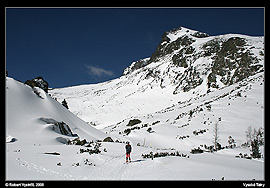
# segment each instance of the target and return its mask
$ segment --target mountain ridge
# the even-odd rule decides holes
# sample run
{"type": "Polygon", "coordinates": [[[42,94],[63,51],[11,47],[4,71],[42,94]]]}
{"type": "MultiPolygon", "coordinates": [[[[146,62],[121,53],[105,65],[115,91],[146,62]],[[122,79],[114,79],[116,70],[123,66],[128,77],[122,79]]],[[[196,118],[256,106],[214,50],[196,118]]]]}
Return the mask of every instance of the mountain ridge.
{"type": "Polygon", "coordinates": [[[181,27],[164,33],[161,41],[152,56],[131,63],[131,65],[124,70],[121,77],[100,84],[76,86],[51,90],[50,93],[55,97],[67,100],[71,111],[76,114],[87,122],[91,124],[103,127],[119,122],[124,119],[135,115],[151,113],[165,108],[179,102],[179,97],[183,101],[218,89],[235,83],[249,76],[254,75],[264,70],[264,50],[263,37],[253,37],[236,34],[228,34],[216,36],[209,36],[205,34],[201,37],[193,36],[200,32],[181,27]],[[233,48],[232,52],[224,55],[223,44],[231,39],[233,44],[238,41],[240,45],[231,45],[233,48]],[[247,70],[254,65],[255,69],[249,75],[247,70]],[[246,64],[242,63],[242,59],[248,59],[251,61],[246,64]],[[222,58],[218,58],[217,54],[222,54],[222,58]],[[237,57],[234,61],[229,58],[237,57]],[[231,61],[233,66],[229,66],[231,61]],[[76,92],[77,96],[72,95],[76,92]],[[235,70],[243,70],[238,72],[235,70]],[[238,74],[230,74],[236,72],[238,74]],[[233,75],[239,75],[238,77],[233,75]]]}

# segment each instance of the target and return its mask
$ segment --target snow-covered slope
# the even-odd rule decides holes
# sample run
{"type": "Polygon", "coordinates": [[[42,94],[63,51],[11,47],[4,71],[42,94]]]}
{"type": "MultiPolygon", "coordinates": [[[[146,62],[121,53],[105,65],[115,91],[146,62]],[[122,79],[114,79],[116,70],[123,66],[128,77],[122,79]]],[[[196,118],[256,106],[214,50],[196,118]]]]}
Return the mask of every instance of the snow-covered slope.
{"type": "Polygon", "coordinates": [[[41,89],[36,87],[33,89],[30,87],[11,78],[7,77],[6,86],[7,86],[6,93],[7,98],[6,105],[7,109],[6,110],[7,135],[10,135],[18,140],[18,142],[32,143],[34,142],[42,144],[42,142],[47,143],[51,141],[50,139],[55,138],[55,136],[61,136],[62,134],[56,131],[50,130],[49,126],[53,124],[53,122],[64,122],[71,130],[73,134],[76,134],[82,138],[86,138],[90,140],[95,140],[105,138],[106,135],[102,132],[90,126],[61,105],[61,104],[53,99],[46,93],[41,89]],[[34,91],[38,92],[40,96],[37,95],[34,91]],[[45,120],[51,120],[52,122],[48,122],[45,120]]]}
{"type": "Polygon", "coordinates": [[[138,145],[145,145],[157,148],[174,148],[183,151],[189,152],[194,148],[203,147],[213,145],[214,127],[216,123],[218,126],[218,132],[219,142],[223,147],[228,146],[228,138],[231,136],[239,147],[246,142],[246,132],[249,126],[257,130],[264,127],[264,77],[262,72],[230,86],[218,89],[214,92],[207,93],[184,101],[180,100],[176,103],[162,110],[142,115],[139,115],[127,118],[122,121],[107,127],[102,130],[115,136],[123,136],[128,138],[138,145]],[[142,122],[130,126],[129,121],[136,119],[142,122]]]}

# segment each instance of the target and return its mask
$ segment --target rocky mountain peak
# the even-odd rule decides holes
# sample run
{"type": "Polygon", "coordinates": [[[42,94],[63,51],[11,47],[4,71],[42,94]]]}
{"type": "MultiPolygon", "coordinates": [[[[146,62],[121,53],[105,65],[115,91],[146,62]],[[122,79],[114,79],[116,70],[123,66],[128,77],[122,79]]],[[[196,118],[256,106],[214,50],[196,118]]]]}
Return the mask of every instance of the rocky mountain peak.
{"type": "MultiPolygon", "coordinates": [[[[201,32],[182,27],[178,27],[169,31],[163,32],[165,33],[161,36],[161,40],[157,47],[155,52],[153,52],[152,56],[149,58],[141,59],[133,63],[123,71],[123,75],[125,75],[150,64],[150,63],[158,61],[158,59],[168,54],[170,54],[174,51],[182,47],[182,46],[187,48],[185,48],[187,54],[192,53],[193,49],[189,47],[192,43],[196,41],[196,38],[203,38],[208,37],[210,36],[206,33],[201,32]]],[[[174,61],[177,65],[177,60],[175,56],[174,61]]],[[[185,66],[185,64],[182,65],[185,66]]]]}
{"type": "Polygon", "coordinates": [[[208,34],[182,27],[180,27],[166,32],[162,35],[161,40],[156,49],[153,53],[150,58],[141,59],[138,61],[132,63],[129,67],[124,70],[123,75],[132,74],[135,70],[144,71],[144,76],[139,80],[153,78],[159,87],[165,88],[168,85],[173,85],[175,87],[174,94],[181,92],[187,92],[204,83],[208,90],[221,87],[235,83],[264,70],[263,65],[264,56],[263,37],[252,37],[243,35],[233,34],[214,36],[209,36],[208,34]]]}

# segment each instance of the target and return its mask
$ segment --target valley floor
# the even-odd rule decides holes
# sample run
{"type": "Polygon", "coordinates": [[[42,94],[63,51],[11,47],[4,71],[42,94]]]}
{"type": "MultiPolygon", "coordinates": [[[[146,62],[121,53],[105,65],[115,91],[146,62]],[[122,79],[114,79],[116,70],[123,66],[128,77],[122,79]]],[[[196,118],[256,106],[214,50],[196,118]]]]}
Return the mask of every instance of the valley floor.
{"type": "Polygon", "coordinates": [[[6,162],[6,167],[7,171],[6,176],[6,180],[211,180],[221,180],[224,176],[224,180],[264,180],[264,164],[263,159],[259,160],[239,158],[234,157],[240,153],[249,153],[249,149],[244,148],[226,149],[213,153],[191,154],[187,152],[178,151],[186,154],[190,157],[185,157],[169,156],[151,159],[140,156],[153,150],[153,153],[162,151],[152,148],[132,145],[133,149],[131,156],[132,162],[125,165],[125,144],[121,143],[111,143],[101,142],[100,154],[79,153],[79,149],[87,147],[72,145],[63,146],[62,144],[52,146],[50,145],[35,145],[27,147],[21,146],[15,143],[7,143],[6,162]],[[56,152],[61,155],[44,154],[56,152]]]}

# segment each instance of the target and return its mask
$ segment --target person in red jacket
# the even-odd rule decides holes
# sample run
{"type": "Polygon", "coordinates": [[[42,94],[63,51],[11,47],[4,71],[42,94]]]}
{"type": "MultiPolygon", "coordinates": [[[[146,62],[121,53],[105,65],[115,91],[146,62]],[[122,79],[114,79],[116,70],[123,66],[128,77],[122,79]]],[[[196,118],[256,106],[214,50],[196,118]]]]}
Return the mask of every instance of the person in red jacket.
{"type": "Polygon", "coordinates": [[[129,158],[129,162],[131,162],[130,153],[131,153],[131,149],[132,149],[130,144],[128,143],[130,142],[125,142],[128,144],[125,146],[126,152],[126,161],[127,163],[129,158]]]}

